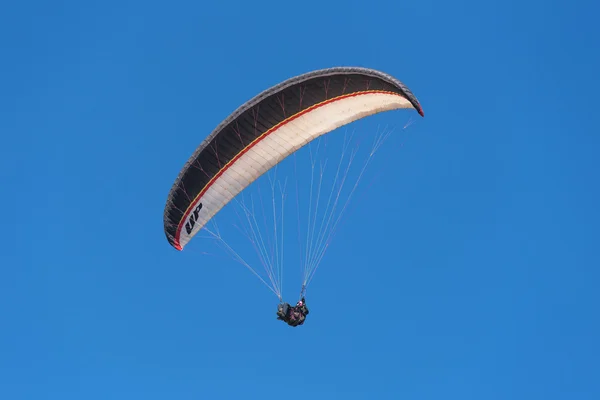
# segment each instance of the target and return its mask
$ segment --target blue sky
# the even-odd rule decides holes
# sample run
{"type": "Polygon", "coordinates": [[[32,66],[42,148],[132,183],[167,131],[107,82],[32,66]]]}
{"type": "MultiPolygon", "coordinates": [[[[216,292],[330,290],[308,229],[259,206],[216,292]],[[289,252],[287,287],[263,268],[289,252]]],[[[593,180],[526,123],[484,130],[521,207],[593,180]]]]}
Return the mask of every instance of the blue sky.
{"type": "MultiPolygon", "coordinates": [[[[403,2],[397,1],[211,2],[21,2],[3,4],[0,13],[0,113],[3,228],[0,232],[0,397],[4,399],[337,399],[599,399],[598,244],[600,238],[598,136],[598,6],[596,2],[514,1],[403,2]],[[276,298],[249,272],[229,258],[203,255],[203,241],[181,254],[170,247],[163,236],[162,213],[167,193],[183,163],[207,134],[237,106],[265,88],[302,72],[338,65],[356,65],[380,69],[397,77],[410,87],[424,106],[425,117],[392,137],[376,158],[354,206],[325,256],[307,296],[311,313],[305,325],[294,330],[275,320],[276,298]]],[[[403,126],[411,116],[400,111],[361,121],[355,128],[366,135],[387,124],[403,126]]],[[[289,260],[286,285],[292,299],[298,265],[289,260]]],[[[219,222],[225,227],[229,221],[225,212],[219,222]]]]}

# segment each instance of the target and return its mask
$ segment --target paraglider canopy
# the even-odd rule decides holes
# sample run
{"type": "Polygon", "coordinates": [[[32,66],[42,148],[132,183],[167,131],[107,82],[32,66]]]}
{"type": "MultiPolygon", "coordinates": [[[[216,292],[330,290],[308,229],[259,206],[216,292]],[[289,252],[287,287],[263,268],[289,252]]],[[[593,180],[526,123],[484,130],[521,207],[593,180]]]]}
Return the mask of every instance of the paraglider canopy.
{"type": "Polygon", "coordinates": [[[396,109],[414,109],[423,117],[423,111],[417,99],[405,85],[391,76],[372,69],[352,67],[338,67],[311,72],[287,80],[265,91],[241,106],[221,123],[200,145],[189,159],[177,178],[169,194],[164,212],[164,229],[168,242],[180,251],[208,221],[232,199],[255,180],[286,157],[318,137],[344,125],[373,114],[396,109]]]}

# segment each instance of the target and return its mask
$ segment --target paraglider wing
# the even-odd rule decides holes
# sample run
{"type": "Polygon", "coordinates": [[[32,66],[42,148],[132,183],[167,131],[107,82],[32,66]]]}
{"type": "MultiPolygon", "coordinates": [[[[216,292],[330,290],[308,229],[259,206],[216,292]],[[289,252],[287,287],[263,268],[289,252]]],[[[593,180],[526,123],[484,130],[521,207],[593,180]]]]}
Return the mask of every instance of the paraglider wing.
{"type": "Polygon", "coordinates": [[[174,248],[181,250],[204,225],[225,205],[251,183],[290,154],[316,138],[344,125],[373,114],[394,109],[412,108],[424,115],[420,104],[407,87],[393,77],[372,69],[348,67],[341,67],[315,71],[292,78],[265,91],[243,105],[221,123],[200,145],[182,169],[168,196],[164,214],[164,228],[167,239],[174,248]]]}

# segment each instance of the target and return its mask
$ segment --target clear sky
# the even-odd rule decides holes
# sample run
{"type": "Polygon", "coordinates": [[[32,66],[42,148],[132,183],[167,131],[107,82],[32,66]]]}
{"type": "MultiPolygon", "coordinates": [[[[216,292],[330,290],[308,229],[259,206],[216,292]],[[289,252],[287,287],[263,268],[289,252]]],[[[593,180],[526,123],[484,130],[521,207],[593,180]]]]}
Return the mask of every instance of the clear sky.
{"type": "MultiPolygon", "coordinates": [[[[600,398],[599,249],[599,101],[598,3],[593,1],[309,1],[210,2],[188,1],[22,1],[4,2],[0,9],[0,172],[4,215],[0,238],[0,398],[8,400],[181,399],[543,399],[588,400],[600,398]],[[306,295],[311,312],[304,326],[293,329],[274,319],[278,299],[242,266],[225,255],[203,254],[210,241],[201,239],[181,253],[170,247],[163,234],[162,215],[166,197],[178,172],[197,145],[235,108],[262,90],[292,76],[316,69],[343,65],[365,66],[392,74],[409,86],[424,106],[425,119],[407,111],[379,115],[351,126],[367,138],[386,124],[400,127],[376,156],[306,295]],[[402,131],[412,115],[414,124],[402,131]]],[[[295,301],[299,262],[288,256],[285,263],[285,300],[295,301]]],[[[220,226],[232,225],[233,217],[225,212],[218,216],[220,226]]],[[[348,130],[341,129],[330,136],[333,144],[348,130]]],[[[245,246],[243,238],[232,236],[231,245],[245,246]]]]}

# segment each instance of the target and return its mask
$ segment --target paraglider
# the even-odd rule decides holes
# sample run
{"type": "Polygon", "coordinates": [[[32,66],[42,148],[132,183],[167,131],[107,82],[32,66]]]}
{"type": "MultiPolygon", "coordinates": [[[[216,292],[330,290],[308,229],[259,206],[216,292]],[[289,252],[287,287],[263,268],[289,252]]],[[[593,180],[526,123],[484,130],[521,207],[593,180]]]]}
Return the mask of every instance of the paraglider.
{"type": "MultiPolygon", "coordinates": [[[[405,85],[390,75],[372,69],[353,67],[337,67],[310,72],[294,77],[264,91],[241,106],[216,127],[212,133],[197,147],[180,172],[168,196],[164,212],[164,232],[169,243],[177,250],[182,250],[191,240],[219,211],[253,182],[287,157],[317,138],[342,126],[374,114],[395,109],[414,109],[423,117],[423,110],[417,99],[405,85]]],[[[303,323],[308,312],[301,314],[303,323]]],[[[289,318],[284,312],[282,319],[289,318]]]]}
{"type": "Polygon", "coordinates": [[[306,317],[309,313],[304,297],[298,301],[296,305],[292,307],[289,303],[280,303],[278,306],[277,319],[285,322],[292,327],[296,327],[300,325],[304,324],[306,317]]]}

